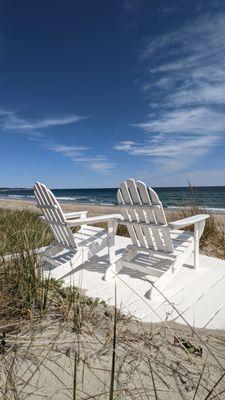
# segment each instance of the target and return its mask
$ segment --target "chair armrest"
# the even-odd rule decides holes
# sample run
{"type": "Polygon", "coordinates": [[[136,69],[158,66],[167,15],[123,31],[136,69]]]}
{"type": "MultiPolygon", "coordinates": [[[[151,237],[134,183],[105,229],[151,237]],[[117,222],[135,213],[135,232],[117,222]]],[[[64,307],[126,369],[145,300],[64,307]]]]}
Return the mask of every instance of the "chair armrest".
{"type": "Polygon", "coordinates": [[[76,212],[67,212],[65,213],[64,211],[64,217],[67,219],[72,219],[78,217],[82,217],[86,218],[86,214],[87,216],[88,211],[78,211],[76,212]]]}
{"type": "Polygon", "coordinates": [[[205,220],[209,218],[209,215],[203,214],[199,214],[190,217],[175,221],[169,223],[169,226],[175,229],[180,229],[191,225],[195,225],[195,224],[205,220]]]}
{"type": "Polygon", "coordinates": [[[110,215],[105,215],[93,217],[90,217],[82,219],[77,219],[69,221],[68,222],[68,226],[72,227],[73,226],[79,226],[83,225],[99,223],[104,222],[108,222],[114,220],[119,220],[121,219],[121,215],[119,214],[108,214],[110,215]]]}

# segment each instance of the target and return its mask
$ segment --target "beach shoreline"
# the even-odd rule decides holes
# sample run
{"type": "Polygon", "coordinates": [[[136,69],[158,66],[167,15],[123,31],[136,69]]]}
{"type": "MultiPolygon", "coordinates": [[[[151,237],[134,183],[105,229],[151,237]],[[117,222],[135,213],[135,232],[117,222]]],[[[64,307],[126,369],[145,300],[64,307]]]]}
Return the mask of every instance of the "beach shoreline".
{"type": "MultiPolygon", "coordinates": [[[[193,190],[187,187],[176,187],[154,188],[164,207],[168,212],[179,211],[190,208],[196,207],[205,213],[225,215],[225,186],[219,187],[203,187],[205,186],[196,188],[193,190]]],[[[65,204],[65,207],[70,208],[67,204],[77,205],[78,209],[81,204],[82,207],[92,206],[96,207],[101,206],[114,209],[117,204],[117,188],[103,188],[69,189],[53,189],[53,193],[60,204],[65,204]]],[[[11,188],[3,189],[0,188],[0,199],[4,201],[12,200],[19,201],[26,201],[30,202],[35,201],[34,193],[32,188],[22,189],[11,188]]]]}
{"type": "MultiPolygon", "coordinates": [[[[60,201],[61,206],[64,211],[88,211],[89,215],[106,214],[117,214],[119,211],[119,207],[115,205],[108,205],[86,204],[62,202],[60,201]]],[[[31,211],[38,212],[36,205],[36,201],[34,200],[9,199],[7,198],[0,198],[0,208],[15,210],[23,210],[23,209],[31,211]]]]}
{"type": "MultiPolygon", "coordinates": [[[[61,204],[63,210],[69,212],[84,211],[88,211],[89,216],[92,216],[108,214],[116,214],[120,213],[120,208],[118,205],[114,205],[90,204],[67,202],[60,201],[60,206],[61,204]]],[[[0,198],[0,209],[19,210],[24,210],[24,209],[29,211],[38,212],[36,205],[36,201],[34,200],[16,199],[0,198]]],[[[225,225],[225,213],[219,211],[217,212],[214,211],[208,212],[203,209],[203,213],[213,214],[214,217],[217,223],[225,225]]],[[[180,215],[178,214],[185,208],[179,207],[181,208],[172,207],[174,208],[164,208],[165,212],[169,219],[172,216],[180,215]]],[[[186,211],[189,209],[185,207],[186,211]]]]}

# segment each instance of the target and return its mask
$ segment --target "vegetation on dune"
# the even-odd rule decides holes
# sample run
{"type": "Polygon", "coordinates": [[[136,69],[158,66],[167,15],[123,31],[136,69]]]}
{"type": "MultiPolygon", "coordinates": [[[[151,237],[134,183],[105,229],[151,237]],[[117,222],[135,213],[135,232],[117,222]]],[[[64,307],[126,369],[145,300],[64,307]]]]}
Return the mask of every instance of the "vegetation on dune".
{"type": "MultiPolygon", "coordinates": [[[[51,231],[40,218],[38,214],[28,211],[13,211],[4,209],[0,209],[0,299],[1,303],[0,314],[0,318],[14,318],[37,316],[41,316],[48,310],[52,310],[60,312],[60,317],[66,317],[75,304],[82,308],[86,302],[90,308],[95,302],[90,299],[86,298],[75,288],[63,289],[61,281],[57,281],[43,276],[43,264],[41,258],[35,250],[48,245],[53,239],[51,231]],[[15,257],[8,257],[9,254],[15,254],[15,257]]],[[[77,321],[76,324],[82,323],[77,321]]]]}
{"type": "MultiPolygon", "coordinates": [[[[217,214],[210,214],[209,218],[206,221],[204,231],[200,241],[200,248],[202,253],[207,255],[216,257],[224,259],[225,257],[225,223],[219,221],[217,214]]],[[[169,221],[172,221],[181,219],[204,213],[204,214],[208,214],[207,211],[194,205],[189,208],[182,208],[179,212],[173,213],[169,213],[168,218],[169,221]]],[[[192,230],[193,226],[186,228],[188,230],[192,230]]]]}
{"type": "MultiPolygon", "coordinates": [[[[22,399],[28,396],[32,399],[36,392],[40,397],[44,396],[41,386],[37,389],[33,381],[37,375],[39,380],[42,369],[52,377],[52,388],[59,391],[61,398],[82,399],[166,399],[170,398],[177,399],[222,399],[225,392],[223,385],[225,367],[224,363],[225,355],[220,351],[224,340],[224,336],[196,332],[191,326],[184,329],[172,326],[166,322],[159,325],[145,325],[121,314],[118,310],[97,299],[93,300],[85,295],[79,287],[62,288],[62,282],[43,277],[43,265],[35,250],[50,243],[53,239],[50,229],[40,220],[38,213],[0,209],[0,391],[0,399],[22,399]],[[89,380],[93,380],[92,392],[88,394],[86,385],[89,380]],[[16,253],[17,257],[5,260],[5,254],[16,253]],[[72,378],[65,382],[61,376],[62,372],[72,378]]],[[[214,215],[207,220],[205,231],[201,241],[201,248],[206,254],[225,257],[225,237],[223,227],[218,224],[214,215]]],[[[203,212],[196,207],[169,215],[170,221],[203,212]]],[[[118,226],[117,235],[128,236],[125,226],[118,226]]]]}
{"type": "MultiPolygon", "coordinates": [[[[23,210],[22,211],[14,210],[0,209],[0,256],[3,255],[13,253],[19,253],[23,250],[29,250],[39,248],[48,245],[53,239],[53,238],[50,228],[40,219],[40,215],[35,212],[23,210]]],[[[223,258],[225,257],[225,224],[221,223],[216,215],[217,214],[211,214],[209,219],[206,220],[204,232],[200,244],[202,251],[207,255],[223,258]]],[[[188,217],[202,213],[208,213],[203,209],[193,204],[192,204],[190,208],[184,208],[179,211],[167,213],[168,221],[171,221],[188,217]]],[[[129,237],[127,229],[124,225],[119,225],[117,229],[117,235],[129,237]]],[[[104,224],[98,224],[98,226],[107,226],[104,224]]],[[[189,227],[186,229],[191,229],[194,227],[189,227]]]]}
{"type": "Polygon", "coordinates": [[[29,250],[41,247],[47,245],[51,242],[53,238],[50,230],[45,223],[41,221],[39,214],[34,212],[23,210],[16,210],[0,209],[0,255],[2,255],[14,253],[18,253],[24,250],[29,250]]]}

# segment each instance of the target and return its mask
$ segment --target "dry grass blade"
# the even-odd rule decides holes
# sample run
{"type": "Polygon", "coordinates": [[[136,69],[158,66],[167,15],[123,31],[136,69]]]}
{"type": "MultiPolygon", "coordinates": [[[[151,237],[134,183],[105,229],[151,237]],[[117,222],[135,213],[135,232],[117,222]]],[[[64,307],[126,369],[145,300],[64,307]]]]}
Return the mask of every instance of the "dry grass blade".
{"type": "Polygon", "coordinates": [[[74,362],[73,379],[73,400],[76,400],[77,396],[76,397],[77,391],[77,371],[78,363],[77,354],[75,351],[74,358],[74,362]]]}
{"type": "Polygon", "coordinates": [[[153,386],[155,398],[157,400],[159,400],[157,393],[156,387],[155,380],[152,368],[151,361],[149,358],[149,365],[151,376],[153,386]]]}
{"type": "Polygon", "coordinates": [[[195,400],[195,399],[197,395],[198,390],[200,386],[201,381],[203,376],[206,364],[205,362],[202,369],[202,370],[199,376],[199,377],[195,391],[193,398],[193,400],[195,400]]]}
{"type": "MultiPolygon", "coordinates": [[[[204,400],[209,400],[210,397],[215,390],[216,388],[222,380],[224,378],[225,374],[225,371],[216,382],[211,389],[208,394],[205,398],[204,400]]],[[[218,392],[217,395],[218,397],[218,392]]]]}
{"type": "Polygon", "coordinates": [[[112,357],[111,370],[110,387],[109,400],[113,400],[114,394],[114,389],[115,371],[115,366],[116,348],[116,342],[117,324],[117,310],[116,305],[116,284],[115,287],[115,300],[114,313],[114,317],[113,336],[113,344],[112,357]]]}

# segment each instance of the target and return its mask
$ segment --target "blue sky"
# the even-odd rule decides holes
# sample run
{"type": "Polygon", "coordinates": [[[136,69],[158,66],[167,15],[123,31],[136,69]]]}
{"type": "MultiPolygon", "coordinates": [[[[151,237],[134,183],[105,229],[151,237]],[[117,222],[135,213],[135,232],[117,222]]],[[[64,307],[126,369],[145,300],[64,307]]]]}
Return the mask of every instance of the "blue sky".
{"type": "Polygon", "coordinates": [[[225,1],[191,0],[106,0],[93,1],[57,0],[33,1],[0,0],[0,186],[32,186],[37,179],[53,187],[115,187],[124,179],[130,177],[139,178],[154,186],[185,186],[189,180],[196,185],[225,185],[225,1]]]}

